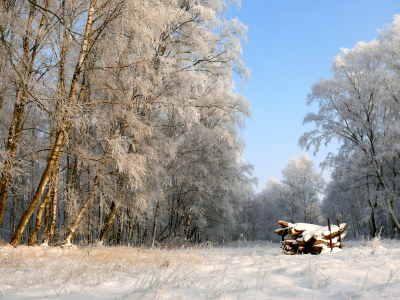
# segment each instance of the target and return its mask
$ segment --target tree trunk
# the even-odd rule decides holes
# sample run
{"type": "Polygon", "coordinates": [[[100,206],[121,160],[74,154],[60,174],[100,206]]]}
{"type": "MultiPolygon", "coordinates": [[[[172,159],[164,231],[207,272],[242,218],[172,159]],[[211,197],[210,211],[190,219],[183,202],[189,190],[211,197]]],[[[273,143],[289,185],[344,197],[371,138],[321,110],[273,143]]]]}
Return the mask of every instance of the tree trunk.
{"type": "Polygon", "coordinates": [[[88,245],[92,244],[91,243],[91,224],[90,220],[91,222],[90,215],[90,207],[89,210],[87,217],[87,237],[88,245]]]}
{"type": "Polygon", "coordinates": [[[145,245],[147,243],[148,233],[148,217],[147,213],[145,213],[144,220],[144,229],[141,241],[141,245],[145,245]]]}
{"type": "MultiPolygon", "coordinates": [[[[52,239],[54,234],[57,216],[57,199],[59,184],[59,173],[58,166],[57,166],[56,166],[54,171],[50,180],[51,194],[50,193],[49,214],[50,214],[49,218],[50,220],[45,229],[45,231],[43,239],[43,243],[50,243],[52,239]]],[[[59,165],[59,159],[58,161],[58,165],[59,165]]]]}
{"type": "Polygon", "coordinates": [[[118,211],[118,205],[116,205],[115,201],[113,201],[110,208],[110,214],[107,216],[105,224],[100,233],[100,237],[99,239],[102,244],[105,244],[106,240],[107,240],[108,236],[113,224],[118,211]]]}
{"type": "Polygon", "coordinates": [[[190,208],[189,208],[187,217],[185,227],[185,239],[189,239],[189,231],[192,218],[192,216],[190,208]]]}
{"type": "Polygon", "coordinates": [[[117,223],[117,245],[120,245],[121,246],[123,242],[123,222],[120,220],[118,220],[117,223]]]}
{"type": "Polygon", "coordinates": [[[372,230],[372,236],[375,237],[376,237],[377,231],[377,226],[375,216],[375,209],[373,206],[371,209],[371,214],[372,230]]]}
{"type": "Polygon", "coordinates": [[[127,207],[128,224],[127,241],[128,246],[130,246],[132,242],[133,234],[133,216],[130,209],[128,208],[127,207]]]}
{"type": "Polygon", "coordinates": [[[380,181],[384,188],[385,193],[384,197],[384,201],[386,205],[389,216],[393,224],[394,228],[396,228],[397,231],[400,231],[400,224],[397,219],[394,213],[393,204],[393,197],[388,189],[388,187],[384,183],[382,178],[379,178],[380,181]]]}
{"type": "Polygon", "coordinates": [[[50,243],[53,238],[55,230],[56,223],[57,217],[57,200],[58,196],[59,180],[59,173],[58,168],[57,168],[54,175],[54,180],[52,185],[51,206],[51,222],[49,228],[49,230],[46,236],[46,241],[44,242],[50,243]]]}
{"type": "Polygon", "coordinates": [[[67,235],[63,243],[68,245],[72,243],[75,234],[86,212],[94,198],[96,191],[100,181],[100,177],[104,166],[104,163],[99,170],[97,172],[96,176],[95,176],[92,188],[85,203],[84,204],[75,220],[75,222],[69,227],[67,231],[67,235]]]}
{"type": "MultiPolygon", "coordinates": [[[[104,225],[101,230],[100,234],[99,239],[102,244],[106,244],[105,243],[108,237],[110,230],[111,229],[118,211],[119,207],[118,201],[122,201],[121,200],[126,190],[126,178],[121,178],[118,185],[119,189],[118,195],[115,198],[118,200],[113,200],[111,204],[110,211],[109,215],[107,217],[104,225]]],[[[129,218],[129,213],[128,216],[129,218]]]]}
{"type": "Polygon", "coordinates": [[[44,198],[41,203],[37,212],[36,219],[36,224],[34,229],[32,233],[28,242],[29,247],[30,246],[32,246],[36,243],[37,237],[41,227],[43,218],[43,213],[48,202],[49,202],[50,196],[50,191],[51,191],[50,187],[49,187],[44,198]]]}
{"type": "Polygon", "coordinates": [[[154,217],[154,220],[152,234],[152,247],[154,247],[155,241],[156,240],[157,226],[159,214],[160,209],[160,205],[161,201],[159,199],[156,206],[154,217]]]}
{"type": "Polygon", "coordinates": [[[394,213],[393,204],[393,197],[391,192],[386,184],[382,175],[382,171],[378,161],[376,160],[374,147],[372,147],[374,156],[370,160],[374,168],[379,184],[384,190],[384,203],[387,209],[388,213],[389,216],[393,224],[394,228],[398,231],[400,231],[400,224],[397,219],[394,213]]]}

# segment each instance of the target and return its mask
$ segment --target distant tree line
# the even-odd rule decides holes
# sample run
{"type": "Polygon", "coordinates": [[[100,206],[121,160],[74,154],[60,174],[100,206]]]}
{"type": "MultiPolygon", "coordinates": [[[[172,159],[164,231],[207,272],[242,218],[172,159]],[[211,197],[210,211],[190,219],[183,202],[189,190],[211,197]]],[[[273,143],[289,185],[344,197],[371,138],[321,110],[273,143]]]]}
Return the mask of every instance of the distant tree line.
{"type": "Polygon", "coordinates": [[[240,158],[244,144],[238,132],[250,114],[248,101],[234,90],[233,72],[246,79],[248,72],[241,59],[241,44],[245,39],[246,28],[237,20],[225,20],[224,14],[231,1],[215,0],[200,1],[194,0],[62,0],[3,0],[0,5],[0,220],[2,239],[16,246],[22,243],[30,244],[91,243],[96,241],[116,245],[156,245],[180,239],[196,242],[229,240],[237,238],[241,233],[240,216],[243,202],[251,193],[251,166],[240,158]]]}
{"type": "Polygon", "coordinates": [[[280,241],[282,237],[275,234],[274,231],[279,228],[278,220],[283,220],[293,223],[301,223],[322,224],[327,221],[323,219],[323,215],[320,198],[324,193],[325,183],[320,172],[318,172],[313,162],[306,153],[298,157],[292,158],[288,164],[282,171],[282,178],[281,182],[271,177],[266,184],[266,188],[251,197],[248,201],[244,201],[240,222],[241,224],[243,237],[248,240],[263,240],[280,241]]]}

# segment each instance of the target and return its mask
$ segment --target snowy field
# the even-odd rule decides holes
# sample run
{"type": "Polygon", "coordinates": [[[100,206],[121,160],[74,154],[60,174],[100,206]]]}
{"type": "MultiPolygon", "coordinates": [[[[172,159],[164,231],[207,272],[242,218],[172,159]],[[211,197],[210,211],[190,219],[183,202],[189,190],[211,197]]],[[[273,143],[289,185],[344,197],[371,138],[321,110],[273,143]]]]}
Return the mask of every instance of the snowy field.
{"type": "Polygon", "coordinates": [[[126,248],[87,247],[64,250],[58,248],[21,246],[15,249],[9,246],[1,246],[0,291],[0,299],[184,299],[374,299],[400,299],[400,242],[384,240],[377,241],[346,241],[346,246],[341,252],[323,254],[316,256],[307,255],[285,256],[280,253],[279,244],[262,242],[258,243],[247,243],[218,247],[207,244],[197,248],[173,250],[126,248]]]}

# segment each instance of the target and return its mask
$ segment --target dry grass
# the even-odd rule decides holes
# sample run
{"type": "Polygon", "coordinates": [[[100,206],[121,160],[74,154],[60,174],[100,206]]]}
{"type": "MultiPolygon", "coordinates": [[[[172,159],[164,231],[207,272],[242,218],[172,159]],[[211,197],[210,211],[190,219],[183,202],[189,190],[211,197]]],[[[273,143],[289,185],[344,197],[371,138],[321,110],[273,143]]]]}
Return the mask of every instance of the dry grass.
{"type": "Polygon", "coordinates": [[[182,251],[177,250],[173,251],[154,249],[119,247],[89,247],[64,250],[60,248],[46,247],[33,247],[21,246],[15,249],[10,246],[0,246],[0,253],[1,262],[0,269],[0,285],[21,288],[42,284],[50,284],[55,285],[69,283],[83,285],[87,287],[95,286],[103,282],[115,280],[128,276],[137,276],[150,270],[175,268],[179,265],[183,267],[194,264],[198,265],[203,263],[204,259],[190,250],[182,251]],[[13,275],[8,271],[13,270],[13,275]]]}

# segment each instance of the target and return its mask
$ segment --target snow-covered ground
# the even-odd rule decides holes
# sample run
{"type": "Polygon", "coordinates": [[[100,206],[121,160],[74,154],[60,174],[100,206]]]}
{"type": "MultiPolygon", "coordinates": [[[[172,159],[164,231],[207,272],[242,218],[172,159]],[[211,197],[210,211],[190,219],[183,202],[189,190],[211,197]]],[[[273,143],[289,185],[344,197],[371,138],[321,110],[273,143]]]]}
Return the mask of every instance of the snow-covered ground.
{"type": "Polygon", "coordinates": [[[256,243],[247,243],[218,247],[206,244],[196,248],[173,250],[127,248],[89,247],[66,250],[48,247],[29,247],[21,246],[15,249],[9,246],[0,246],[0,299],[7,299],[194,299],[387,299],[400,299],[400,241],[383,241],[346,241],[346,246],[341,252],[324,254],[316,256],[308,255],[286,256],[280,253],[279,244],[262,242],[256,243]]]}

